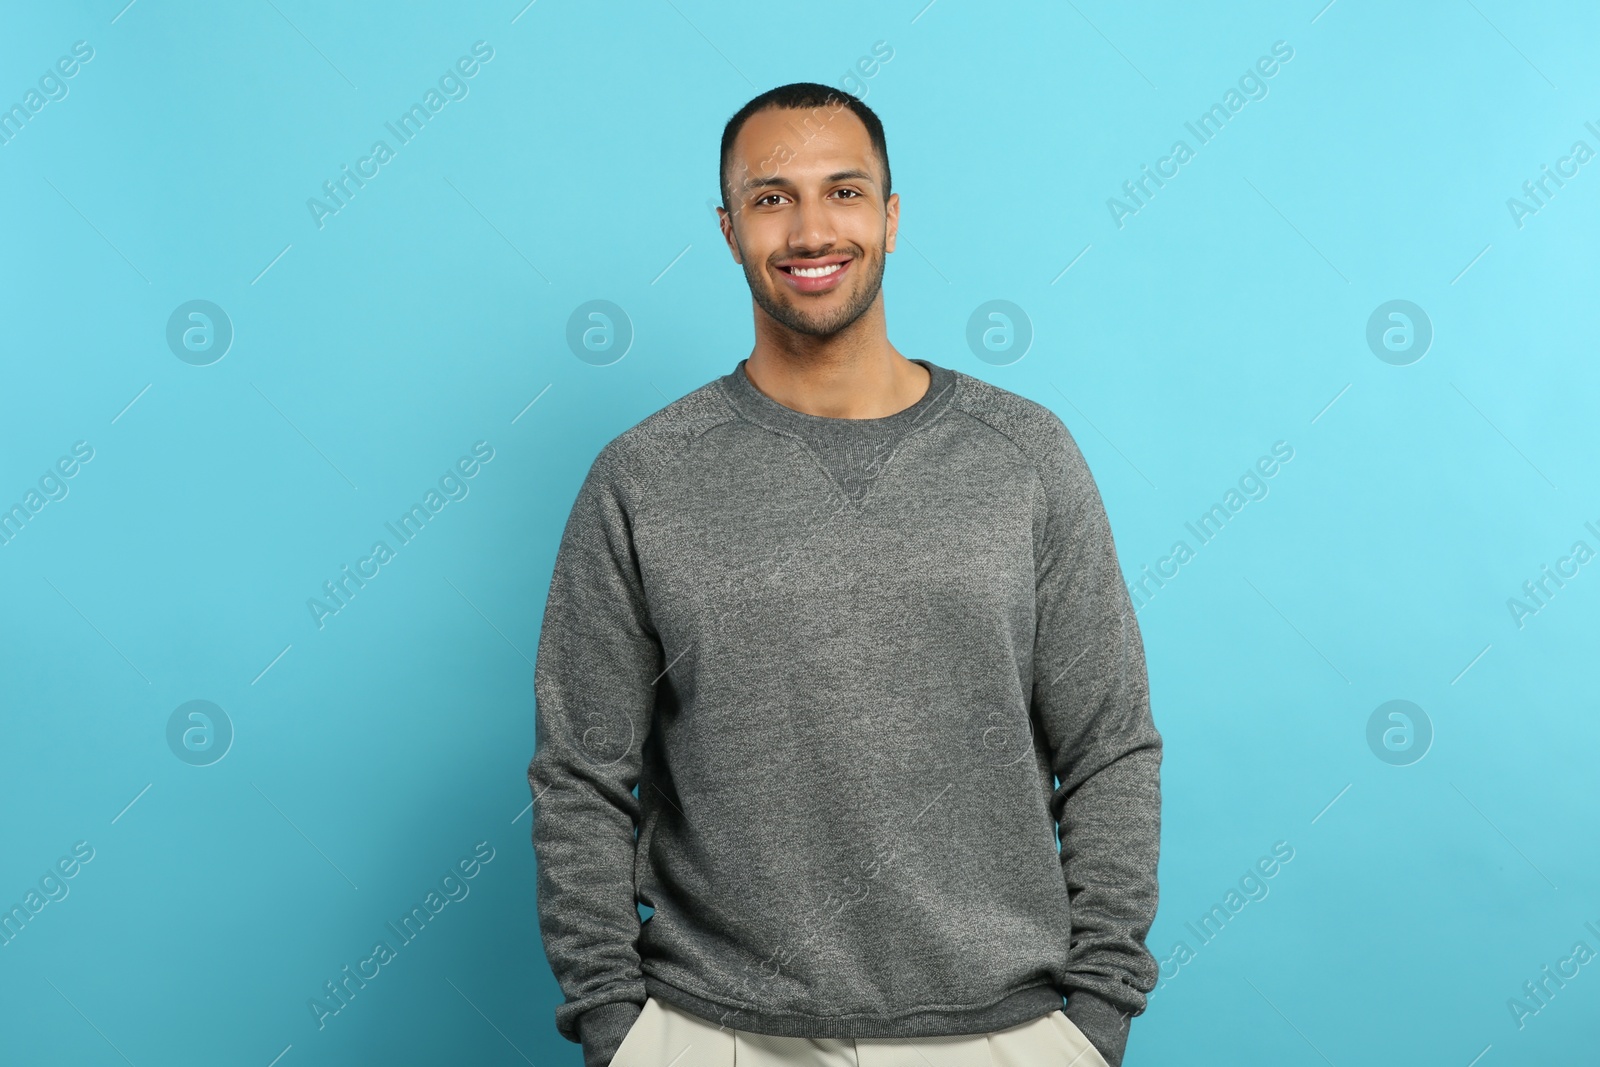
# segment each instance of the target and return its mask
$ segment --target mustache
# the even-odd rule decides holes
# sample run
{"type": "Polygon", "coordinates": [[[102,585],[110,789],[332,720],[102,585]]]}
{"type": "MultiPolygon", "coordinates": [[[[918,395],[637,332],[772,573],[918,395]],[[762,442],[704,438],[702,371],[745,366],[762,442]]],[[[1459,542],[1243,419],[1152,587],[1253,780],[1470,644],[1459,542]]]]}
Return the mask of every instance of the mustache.
{"type": "Polygon", "coordinates": [[[865,258],[867,254],[865,250],[853,247],[838,247],[820,251],[813,251],[789,249],[770,257],[769,262],[774,266],[781,261],[793,259],[816,259],[836,255],[844,255],[854,258],[865,258]]]}

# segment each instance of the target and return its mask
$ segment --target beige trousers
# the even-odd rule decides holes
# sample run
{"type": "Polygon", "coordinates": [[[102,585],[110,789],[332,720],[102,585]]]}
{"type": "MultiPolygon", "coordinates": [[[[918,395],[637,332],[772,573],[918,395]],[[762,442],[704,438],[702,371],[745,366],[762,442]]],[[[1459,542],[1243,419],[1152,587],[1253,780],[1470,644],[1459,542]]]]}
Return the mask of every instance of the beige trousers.
{"type": "Polygon", "coordinates": [[[1107,1063],[1079,1029],[1061,1010],[1012,1027],[984,1034],[915,1038],[801,1038],[755,1034],[720,1026],[651,996],[610,1063],[610,1067],[1107,1067],[1107,1063]]]}

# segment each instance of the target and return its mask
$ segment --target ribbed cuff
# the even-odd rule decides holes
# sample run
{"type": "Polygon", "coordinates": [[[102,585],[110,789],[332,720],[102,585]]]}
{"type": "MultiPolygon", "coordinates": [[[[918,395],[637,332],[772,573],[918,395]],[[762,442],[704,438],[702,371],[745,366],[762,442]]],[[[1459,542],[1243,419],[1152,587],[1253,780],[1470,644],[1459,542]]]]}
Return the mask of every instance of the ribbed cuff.
{"type": "Polygon", "coordinates": [[[628,1000],[603,1004],[586,1012],[579,1018],[578,1028],[583,1048],[585,1067],[608,1067],[629,1031],[643,1010],[643,1005],[628,1000]]]}
{"type": "Polygon", "coordinates": [[[1124,1017],[1123,1011],[1104,999],[1084,990],[1074,990],[1070,994],[1063,1012],[1083,1033],[1100,1053],[1110,1067],[1121,1067],[1128,1035],[1128,1019],[1124,1017]]]}

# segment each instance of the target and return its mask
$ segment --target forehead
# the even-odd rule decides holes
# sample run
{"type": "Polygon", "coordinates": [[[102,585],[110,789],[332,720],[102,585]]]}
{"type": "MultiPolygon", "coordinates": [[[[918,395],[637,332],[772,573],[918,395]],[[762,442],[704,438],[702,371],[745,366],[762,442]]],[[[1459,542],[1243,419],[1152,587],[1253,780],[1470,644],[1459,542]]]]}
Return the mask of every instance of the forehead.
{"type": "Polygon", "coordinates": [[[787,177],[793,180],[847,169],[863,169],[875,175],[879,173],[870,136],[864,123],[847,107],[841,106],[836,111],[827,106],[810,109],[767,108],[750,116],[736,137],[730,153],[729,177],[735,187],[753,178],[787,177]]]}

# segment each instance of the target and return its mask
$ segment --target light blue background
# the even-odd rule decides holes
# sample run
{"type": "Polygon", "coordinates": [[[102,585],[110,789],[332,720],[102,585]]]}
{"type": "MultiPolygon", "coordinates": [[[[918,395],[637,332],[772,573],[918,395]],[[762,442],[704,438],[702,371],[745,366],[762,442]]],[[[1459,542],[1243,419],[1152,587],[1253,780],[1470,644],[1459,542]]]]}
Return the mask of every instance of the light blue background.
{"type": "Polygon", "coordinates": [[[751,95],[794,79],[838,84],[881,41],[894,53],[861,87],[886,124],[903,237],[884,280],[891,338],[901,351],[986,378],[1061,413],[1096,473],[1128,578],[1155,562],[1279,440],[1295,455],[1139,612],[1165,754],[1160,910],[1148,942],[1159,960],[1188,943],[1133,1027],[1126,1064],[1574,1064],[1595,1049],[1600,967],[1585,966],[1519,1029],[1507,1004],[1582,941],[1600,951],[1594,660],[1600,566],[1590,563],[1519,628],[1506,602],[1597,527],[1595,287],[1600,161],[1591,161],[1519,228],[1506,203],[1600,124],[1593,6],[1471,2],[1191,5],[895,3],[785,7],[680,1],[400,4],[97,2],[6,5],[0,42],[0,104],[12,104],[81,39],[95,55],[0,151],[3,210],[0,506],[10,508],[79,440],[95,454],[0,552],[3,641],[0,906],[11,907],[81,840],[95,855],[0,953],[0,1032],[7,1064],[579,1064],[552,1024],[557,990],[537,935],[526,765],[533,748],[532,660],[557,540],[578,484],[601,445],[651,412],[731,368],[752,346],[749,293],[710,212],[721,124],[751,95]],[[307,1005],[481,841],[495,852],[470,886],[321,1030],[307,1005]],[[493,59],[321,229],[306,205],[479,40],[493,59]],[[480,440],[495,458],[319,630],[306,605],[480,440]],[[236,333],[222,360],[194,367],[166,345],[168,316],[194,298],[221,305],[236,333]],[[192,767],[167,745],[168,718],[190,699],[220,705],[236,733],[223,760],[192,767]],[[1423,359],[1393,366],[1366,345],[1368,316],[1392,298],[1419,304],[1435,332],[1423,359]],[[626,357],[598,367],[567,347],[568,317],[596,298],[621,306],[635,334],[626,357]],[[1414,701],[1434,731],[1424,758],[1395,767],[1368,745],[1368,719],[1387,700],[1414,701]],[[1184,129],[1280,40],[1295,52],[1214,140],[1200,147],[1184,129]],[[996,298],[1022,307],[1034,335],[1029,351],[980,359],[965,343],[969,315],[996,298]],[[1181,136],[1196,155],[1120,229],[1106,203],[1181,136]],[[1294,855],[1207,944],[1190,930],[1279,841],[1294,855]]]}

